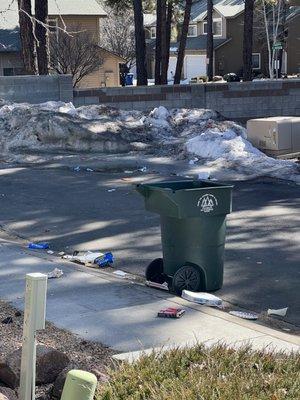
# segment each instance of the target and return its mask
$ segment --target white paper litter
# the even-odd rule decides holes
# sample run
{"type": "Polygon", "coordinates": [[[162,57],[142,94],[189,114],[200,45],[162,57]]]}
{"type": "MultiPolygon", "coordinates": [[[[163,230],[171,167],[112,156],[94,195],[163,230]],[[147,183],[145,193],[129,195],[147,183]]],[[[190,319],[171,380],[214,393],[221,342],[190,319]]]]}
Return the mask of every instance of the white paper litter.
{"type": "Polygon", "coordinates": [[[229,311],[229,314],[233,315],[240,318],[250,320],[256,320],[258,319],[258,315],[254,313],[245,312],[239,311],[229,311]]]}
{"type": "Polygon", "coordinates": [[[113,192],[117,190],[115,189],[111,189],[107,190],[107,192],[113,192]]]}
{"type": "Polygon", "coordinates": [[[83,264],[90,263],[94,263],[94,261],[96,258],[103,257],[104,255],[104,254],[100,252],[96,252],[87,251],[87,252],[77,254],[79,255],[67,256],[69,257],[64,256],[63,258],[66,258],[70,260],[79,262],[83,264]]]}
{"type": "Polygon", "coordinates": [[[268,309],[267,314],[269,315],[286,316],[286,312],[287,314],[288,307],[280,309],[268,309]]]}
{"type": "Polygon", "coordinates": [[[55,268],[55,269],[47,274],[48,275],[48,279],[52,279],[59,278],[63,275],[63,271],[57,268],[55,268]]]}
{"type": "Polygon", "coordinates": [[[203,292],[194,292],[186,290],[183,290],[182,293],[181,297],[189,301],[204,305],[213,306],[221,306],[222,304],[222,299],[221,299],[214,295],[209,293],[203,292]]]}
{"type": "Polygon", "coordinates": [[[146,286],[155,288],[168,291],[169,289],[168,284],[169,283],[165,282],[161,284],[156,282],[149,281],[146,281],[145,284],[146,286]]]}
{"type": "Polygon", "coordinates": [[[121,270],[117,270],[112,273],[118,276],[123,277],[124,277],[128,275],[127,273],[121,270]]]}
{"type": "Polygon", "coordinates": [[[52,255],[53,253],[54,255],[54,251],[50,250],[48,250],[47,253],[48,254],[52,255]]]}

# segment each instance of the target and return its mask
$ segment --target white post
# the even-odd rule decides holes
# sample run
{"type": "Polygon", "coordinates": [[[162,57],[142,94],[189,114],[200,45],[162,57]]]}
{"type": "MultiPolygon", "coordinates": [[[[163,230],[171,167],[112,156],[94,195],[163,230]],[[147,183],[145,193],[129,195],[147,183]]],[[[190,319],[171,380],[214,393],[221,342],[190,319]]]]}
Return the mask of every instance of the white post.
{"type": "Polygon", "coordinates": [[[39,273],[31,273],[26,275],[25,309],[24,314],[23,336],[22,347],[21,369],[20,376],[20,383],[19,400],[35,400],[35,382],[36,360],[36,330],[45,329],[46,298],[47,286],[47,275],[39,273]]]}

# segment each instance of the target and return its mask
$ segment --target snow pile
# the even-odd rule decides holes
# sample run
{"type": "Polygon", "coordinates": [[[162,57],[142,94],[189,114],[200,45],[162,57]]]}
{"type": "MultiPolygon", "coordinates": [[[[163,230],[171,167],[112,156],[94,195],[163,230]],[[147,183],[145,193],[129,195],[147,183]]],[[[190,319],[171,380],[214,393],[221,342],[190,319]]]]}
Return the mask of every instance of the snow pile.
{"type": "Polygon", "coordinates": [[[231,121],[222,121],[215,111],[203,109],[166,109],[162,105],[149,112],[127,111],[101,105],[84,106],[77,108],[71,103],[49,101],[45,103],[33,105],[25,103],[18,104],[0,100],[0,147],[3,158],[21,161],[30,153],[37,154],[47,154],[73,152],[127,153],[131,151],[143,151],[149,154],[186,158],[190,160],[190,168],[199,176],[216,177],[215,171],[219,171],[217,178],[221,179],[220,171],[237,171],[247,176],[265,175],[297,180],[299,179],[299,166],[291,161],[275,160],[267,156],[254,147],[247,141],[245,128],[231,121]]]}
{"type": "Polygon", "coordinates": [[[218,129],[215,127],[204,132],[188,140],[186,144],[186,152],[192,155],[195,155],[204,160],[212,167],[218,167],[238,170],[246,175],[250,175],[254,176],[263,175],[289,179],[297,181],[299,178],[299,168],[294,162],[286,160],[280,160],[269,157],[253,146],[245,137],[245,133],[242,128],[239,133],[231,128],[223,130],[218,129]]]}

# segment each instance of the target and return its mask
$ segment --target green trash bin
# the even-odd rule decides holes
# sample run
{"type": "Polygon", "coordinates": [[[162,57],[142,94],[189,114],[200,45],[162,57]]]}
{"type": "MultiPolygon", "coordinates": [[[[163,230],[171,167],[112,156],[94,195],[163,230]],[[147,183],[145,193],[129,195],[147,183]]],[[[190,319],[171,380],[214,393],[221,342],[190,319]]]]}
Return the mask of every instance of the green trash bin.
{"type": "Polygon", "coordinates": [[[186,180],[180,181],[140,184],[136,186],[137,191],[142,194],[145,200],[145,206],[147,210],[160,214],[161,222],[161,233],[163,257],[152,261],[146,269],[146,279],[159,283],[167,281],[171,290],[179,295],[185,289],[196,291],[213,291],[221,288],[223,283],[223,262],[226,231],[226,215],[232,211],[232,185],[216,182],[201,180],[186,180]]]}

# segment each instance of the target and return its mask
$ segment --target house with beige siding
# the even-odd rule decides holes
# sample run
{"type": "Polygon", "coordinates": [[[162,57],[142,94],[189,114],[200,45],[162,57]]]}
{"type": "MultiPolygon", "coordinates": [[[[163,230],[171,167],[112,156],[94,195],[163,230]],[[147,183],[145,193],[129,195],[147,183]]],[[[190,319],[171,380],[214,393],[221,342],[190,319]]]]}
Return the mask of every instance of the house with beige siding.
{"type": "MultiPolygon", "coordinates": [[[[242,76],[243,60],[243,40],[244,18],[244,0],[214,0],[213,17],[214,47],[214,75],[222,75],[232,72],[242,76]]],[[[194,0],[192,7],[184,62],[183,71],[183,78],[188,79],[206,75],[206,64],[207,0],[194,0]]],[[[287,36],[283,44],[283,55],[282,72],[289,74],[295,74],[300,73],[300,7],[290,6],[287,11],[286,26],[287,36]]],[[[266,40],[261,35],[257,35],[255,29],[253,44],[253,69],[254,75],[268,75],[268,58],[266,40]]],[[[156,30],[156,19],[154,15],[145,17],[145,28],[148,41],[148,62],[150,75],[153,76],[155,61],[154,57],[156,30]]],[[[170,62],[168,74],[170,80],[174,75],[176,66],[179,43],[175,40],[170,45],[170,62]]]]}
{"type": "MultiPolygon", "coordinates": [[[[58,39],[62,28],[72,32],[75,27],[90,34],[91,40],[98,45],[98,50],[103,61],[102,65],[95,71],[82,79],[78,86],[82,88],[93,88],[109,86],[120,86],[120,64],[124,63],[123,59],[117,55],[102,48],[101,45],[100,29],[107,15],[100,3],[95,0],[48,0],[48,22],[50,31],[50,35],[57,35],[58,39]]],[[[0,76],[19,75],[23,73],[23,68],[20,49],[19,24],[18,20],[17,1],[11,2],[11,0],[0,0],[0,76]]]]}

